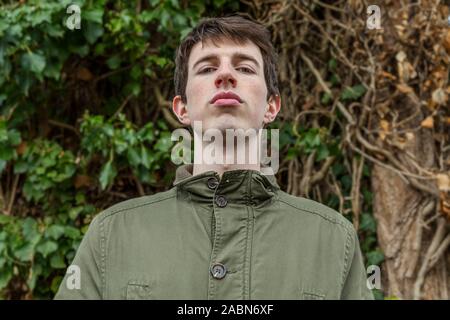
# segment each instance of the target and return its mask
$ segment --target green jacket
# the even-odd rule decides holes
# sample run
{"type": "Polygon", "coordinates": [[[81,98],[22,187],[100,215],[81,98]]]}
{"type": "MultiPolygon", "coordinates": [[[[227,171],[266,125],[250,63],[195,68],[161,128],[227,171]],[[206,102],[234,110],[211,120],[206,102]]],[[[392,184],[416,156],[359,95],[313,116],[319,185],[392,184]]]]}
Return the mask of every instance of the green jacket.
{"type": "Polygon", "coordinates": [[[54,299],[282,299],[374,299],[366,284],[366,274],[357,236],[352,224],[336,211],[315,201],[290,195],[280,190],[274,176],[267,176],[253,170],[240,170],[226,171],[220,180],[216,172],[211,171],[192,176],[192,165],[183,165],[177,169],[174,187],[167,191],[122,202],[109,208],[95,217],[81,243],[72,264],[79,267],[79,273],[67,273],[54,299]],[[79,276],[79,287],[67,283],[76,283],[73,276],[79,276]]]}

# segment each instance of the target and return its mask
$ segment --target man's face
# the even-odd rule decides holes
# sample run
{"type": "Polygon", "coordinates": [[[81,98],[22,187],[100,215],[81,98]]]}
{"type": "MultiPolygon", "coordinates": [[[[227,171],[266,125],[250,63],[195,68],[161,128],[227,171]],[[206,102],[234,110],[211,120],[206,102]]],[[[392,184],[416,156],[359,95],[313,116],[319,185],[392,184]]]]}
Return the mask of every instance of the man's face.
{"type": "Polygon", "coordinates": [[[244,45],[240,45],[229,39],[221,38],[222,42],[216,41],[217,46],[211,41],[205,41],[204,47],[200,41],[192,48],[188,63],[188,77],[186,89],[187,104],[182,103],[180,96],[175,97],[173,103],[173,109],[182,123],[188,125],[193,125],[193,121],[202,121],[203,130],[214,128],[223,131],[228,128],[257,129],[262,128],[264,124],[273,121],[280,108],[280,100],[277,96],[267,102],[267,88],[264,75],[263,59],[259,48],[248,40],[244,45]],[[221,93],[232,93],[237,95],[237,100],[227,97],[214,101],[215,96],[221,93]]]}

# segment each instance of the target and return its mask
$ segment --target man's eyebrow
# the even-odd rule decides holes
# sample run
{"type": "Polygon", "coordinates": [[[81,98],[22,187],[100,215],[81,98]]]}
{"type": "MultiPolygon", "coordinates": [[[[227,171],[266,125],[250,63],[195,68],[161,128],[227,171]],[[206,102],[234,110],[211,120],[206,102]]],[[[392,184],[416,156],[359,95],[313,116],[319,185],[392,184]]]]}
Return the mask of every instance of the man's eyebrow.
{"type": "MultiPolygon", "coordinates": [[[[242,60],[248,60],[252,62],[256,65],[257,68],[261,67],[260,66],[257,60],[251,56],[243,53],[235,53],[234,55],[233,53],[232,59],[233,61],[237,60],[241,61],[242,60]]],[[[217,60],[218,60],[218,56],[215,54],[210,54],[201,58],[194,64],[193,69],[199,64],[206,61],[217,60]]]]}

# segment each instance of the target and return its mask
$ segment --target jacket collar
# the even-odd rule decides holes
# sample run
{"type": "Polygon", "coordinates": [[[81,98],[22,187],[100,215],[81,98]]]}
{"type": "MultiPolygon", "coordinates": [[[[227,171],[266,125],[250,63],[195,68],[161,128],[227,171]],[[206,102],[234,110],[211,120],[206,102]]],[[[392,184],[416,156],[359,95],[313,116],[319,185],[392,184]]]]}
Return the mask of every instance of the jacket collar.
{"type": "Polygon", "coordinates": [[[260,171],[245,169],[225,171],[220,178],[217,172],[213,171],[209,171],[193,176],[193,164],[184,164],[177,168],[175,180],[173,184],[179,189],[190,192],[192,201],[208,202],[216,195],[223,195],[235,203],[257,204],[274,196],[276,191],[280,188],[274,175],[263,175],[260,171]],[[215,178],[218,183],[217,188],[212,189],[207,185],[211,178],[215,178]]]}

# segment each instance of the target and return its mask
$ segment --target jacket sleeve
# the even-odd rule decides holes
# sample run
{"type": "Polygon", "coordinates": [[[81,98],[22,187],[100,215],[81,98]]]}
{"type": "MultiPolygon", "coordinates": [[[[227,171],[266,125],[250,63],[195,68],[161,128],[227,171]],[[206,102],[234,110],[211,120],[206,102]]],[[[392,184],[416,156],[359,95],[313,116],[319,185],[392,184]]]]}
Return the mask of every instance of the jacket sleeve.
{"type": "Polygon", "coordinates": [[[344,279],[343,289],[341,293],[341,299],[346,300],[373,300],[374,298],[372,291],[367,287],[367,276],[365,268],[358,238],[355,229],[352,227],[347,243],[347,254],[346,258],[347,262],[346,265],[348,265],[347,270],[348,270],[344,279]]]}
{"type": "Polygon", "coordinates": [[[72,264],[68,267],[67,272],[61,283],[57,293],[54,298],[56,300],[102,299],[102,294],[103,272],[102,266],[103,262],[102,255],[99,216],[96,216],[91,223],[79,246],[72,264]]]}

